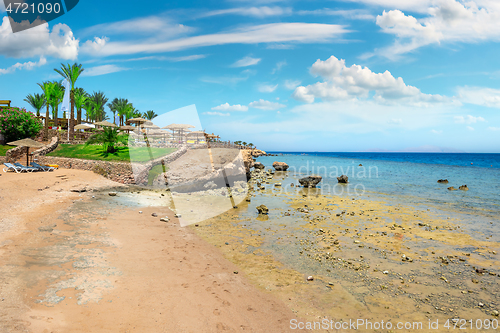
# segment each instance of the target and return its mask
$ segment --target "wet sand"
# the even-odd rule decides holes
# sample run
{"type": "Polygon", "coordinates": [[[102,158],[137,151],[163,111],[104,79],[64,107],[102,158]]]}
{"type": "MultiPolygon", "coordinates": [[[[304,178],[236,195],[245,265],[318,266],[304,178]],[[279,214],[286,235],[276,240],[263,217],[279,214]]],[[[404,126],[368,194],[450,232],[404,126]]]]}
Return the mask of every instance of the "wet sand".
{"type": "Polygon", "coordinates": [[[227,331],[282,332],[288,329],[290,320],[296,316],[282,301],[252,285],[244,272],[224,258],[218,249],[202,240],[190,229],[180,227],[178,221],[168,207],[169,198],[153,191],[147,195],[157,197],[158,207],[128,207],[119,199],[128,189],[90,172],[60,169],[53,173],[7,174],[0,175],[0,215],[1,219],[0,248],[0,332],[218,332],[227,331]],[[108,196],[109,189],[119,193],[116,197],[108,196]],[[86,192],[78,193],[69,190],[84,188],[86,192]],[[161,222],[159,217],[169,217],[169,222],[161,222]]]}

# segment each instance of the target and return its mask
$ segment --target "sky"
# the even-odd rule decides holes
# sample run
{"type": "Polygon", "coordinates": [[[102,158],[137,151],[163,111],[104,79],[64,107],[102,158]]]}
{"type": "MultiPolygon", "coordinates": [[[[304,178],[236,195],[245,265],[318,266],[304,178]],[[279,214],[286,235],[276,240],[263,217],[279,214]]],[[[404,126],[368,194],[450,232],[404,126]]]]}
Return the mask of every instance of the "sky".
{"type": "Polygon", "coordinates": [[[109,0],[100,2],[81,0],[73,10],[53,21],[25,31],[12,33],[4,6],[0,3],[0,99],[11,99],[16,106],[32,108],[23,100],[27,94],[42,92],[37,83],[61,78],[54,70],[62,63],[81,63],[85,69],[76,85],[90,92],[103,91],[109,99],[126,98],[141,112],[152,110],[161,115],[188,106],[195,107],[203,129],[232,141],[241,140],[268,151],[395,151],[413,149],[495,153],[500,153],[500,3],[494,0],[387,0],[299,1],[285,0],[149,1],[147,7],[134,2],[109,0]]]}

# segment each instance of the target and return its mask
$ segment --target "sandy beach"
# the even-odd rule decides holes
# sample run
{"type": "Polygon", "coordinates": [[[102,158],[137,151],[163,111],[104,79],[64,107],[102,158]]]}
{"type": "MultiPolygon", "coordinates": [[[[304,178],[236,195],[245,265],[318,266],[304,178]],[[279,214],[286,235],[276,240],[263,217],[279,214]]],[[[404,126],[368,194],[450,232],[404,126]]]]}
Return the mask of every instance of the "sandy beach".
{"type": "Polygon", "coordinates": [[[0,176],[1,227],[0,240],[0,299],[1,303],[0,332],[217,332],[228,331],[281,332],[287,330],[294,313],[278,298],[250,283],[245,273],[225,258],[217,248],[203,240],[190,229],[180,227],[178,221],[164,203],[167,198],[157,194],[150,194],[158,198],[158,207],[129,207],[119,204],[112,206],[100,203],[109,199],[108,191],[126,192],[125,187],[87,171],[58,169],[54,172],[26,174],[4,173],[0,176]],[[169,223],[161,222],[160,217],[170,217],[169,223]],[[86,192],[71,192],[82,189],[86,192]]]}

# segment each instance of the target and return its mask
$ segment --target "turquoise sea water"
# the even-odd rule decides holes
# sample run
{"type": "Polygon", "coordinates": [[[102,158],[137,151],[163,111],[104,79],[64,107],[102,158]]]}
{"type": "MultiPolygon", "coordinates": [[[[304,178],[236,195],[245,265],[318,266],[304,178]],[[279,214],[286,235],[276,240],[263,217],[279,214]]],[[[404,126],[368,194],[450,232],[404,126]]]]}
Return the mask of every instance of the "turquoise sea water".
{"type": "MultiPolygon", "coordinates": [[[[406,203],[433,206],[441,209],[482,216],[496,219],[500,219],[500,154],[401,153],[291,153],[269,152],[280,156],[263,156],[257,160],[270,169],[274,161],[286,162],[290,167],[288,174],[289,182],[297,183],[297,179],[312,173],[323,177],[320,186],[324,194],[343,195],[363,195],[373,197],[381,197],[393,203],[406,203]],[[347,186],[338,184],[336,177],[344,174],[350,178],[347,186]],[[451,186],[457,188],[462,185],[468,185],[469,191],[450,191],[446,189],[451,186]],[[436,183],[440,179],[448,179],[448,184],[436,183]]],[[[286,179],[283,184],[286,189],[286,179]]]]}

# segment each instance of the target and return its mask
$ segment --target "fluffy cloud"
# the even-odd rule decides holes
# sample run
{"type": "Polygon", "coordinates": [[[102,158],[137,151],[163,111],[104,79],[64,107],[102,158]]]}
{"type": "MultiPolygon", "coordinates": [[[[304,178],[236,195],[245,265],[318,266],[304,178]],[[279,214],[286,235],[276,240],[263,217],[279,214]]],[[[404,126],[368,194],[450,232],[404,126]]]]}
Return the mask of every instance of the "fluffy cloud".
{"type": "Polygon", "coordinates": [[[449,99],[439,95],[433,95],[423,94],[417,87],[406,85],[401,77],[396,78],[388,71],[381,73],[374,73],[369,68],[356,65],[349,67],[345,66],[345,60],[340,60],[333,56],[325,61],[318,60],[313,64],[310,70],[311,74],[321,77],[325,80],[308,86],[301,86],[296,88],[292,96],[296,99],[308,103],[313,103],[315,98],[319,98],[330,101],[337,100],[348,100],[358,98],[368,98],[371,92],[375,93],[373,99],[381,103],[390,103],[394,101],[403,101],[407,103],[424,106],[430,103],[444,102],[449,99]]]}
{"type": "Polygon", "coordinates": [[[284,84],[285,88],[289,90],[293,90],[302,83],[301,82],[300,80],[285,80],[284,84]]]}
{"type": "Polygon", "coordinates": [[[276,102],[272,102],[261,99],[260,100],[252,102],[249,105],[249,107],[254,108],[265,110],[278,110],[278,109],[286,107],[287,106],[276,102]]]}
{"type": "Polygon", "coordinates": [[[443,132],[442,130],[438,130],[432,129],[430,132],[434,134],[438,134],[437,135],[444,133],[443,132]]]}
{"type": "Polygon", "coordinates": [[[0,75],[4,74],[11,73],[19,69],[20,70],[31,70],[35,68],[35,67],[39,67],[46,64],[46,59],[42,56],[38,62],[31,62],[31,61],[23,63],[17,63],[9,67],[4,69],[0,68],[0,75]]]}
{"type": "Polygon", "coordinates": [[[455,123],[466,124],[471,124],[479,122],[484,122],[485,120],[484,118],[480,117],[475,117],[471,115],[467,115],[466,117],[462,116],[456,116],[454,117],[455,123]]]}
{"type": "Polygon", "coordinates": [[[278,85],[278,84],[274,85],[261,85],[258,87],[258,91],[261,92],[265,93],[269,93],[273,92],[277,89],[278,85]]]}
{"type": "Polygon", "coordinates": [[[82,76],[89,76],[87,77],[93,76],[97,76],[104,75],[121,71],[127,70],[129,69],[121,67],[114,65],[101,65],[103,66],[98,66],[94,67],[86,68],[82,74],[82,76]]]}
{"type": "Polygon", "coordinates": [[[435,0],[403,0],[405,1],[399,0],[343,0],[349,2],[363,3],[363,4],[385,8],[397,9],[404,10],[412,11],[422,13],[426,13],[429,7],[435,0]]]}
{"type": "Polygon", "coordinates": [[[235,62],[231,67],[246,67],[258,64],[261,60],[260,58],[253,58],[249,56],[247,56],[235,62]]]}
{"type": "Polygon", "coordinates": [[[459,1],[455,0],[436,0],[431,3],[422,2],[427,5],[426,16],[419,18],[410,15],[406,15],[398,9],[388,11],[378,16],[376,22],[383,32],[397,36],[394,45],[375,51],[381,55],[393,59],[424,46],[432,44],[440,44],[444,42],[458,42],[475,43],[490,40],[496,41],[500,40],[500,6],[497,2],[490,0],[459,1]]]}
{"type": "Polygon", "coordinates": [[[69,60],[77,59],[79,42],[74,36],[70,28],[64,24],[56,24],[50,32],[48,24],[43,24],[29,30],[18,32],[14,34],[11,29],[8,17],[5,16],[0,27],[0,55],[17,58],[24,57],[32,57],[51,56],[62,59],[69,60]]]}
{"type": "Polygon", "coordinates": [[[218,106],[211,108],[212,110],[221,111],[240,111],[244,112],[248,111],[248,107],[244,105],[238,105],[240,104],[232,105],[228,104],[230,103],[225,103],[218,106]]]}
{"type": "Polygon", "coordinates": [[[496,89],[479,87],[460,87],[457,92],[457,96],[462,102],[472,104],[490,107],[500,108],[500,89],[496,89]]]}
{"type": "MultiPolygon", "coordinates": [[[[165,41],[154,41],[146,40],[115,42],[107,42],[97,53],[102,56],[142,53],[154,53],[169,52],[198,47],[218,45],[237,44],[280,43],[313,43],[330,41],[334,38],[339,38],[348,32],[343,26],[330,24],[304,23],[274,23],[268,24],[245,27],[228,32],[224,32],[213,34],[201,35],[165,41]]],[[[88,52],[88,48],[84,51],[88,52]]]]}

